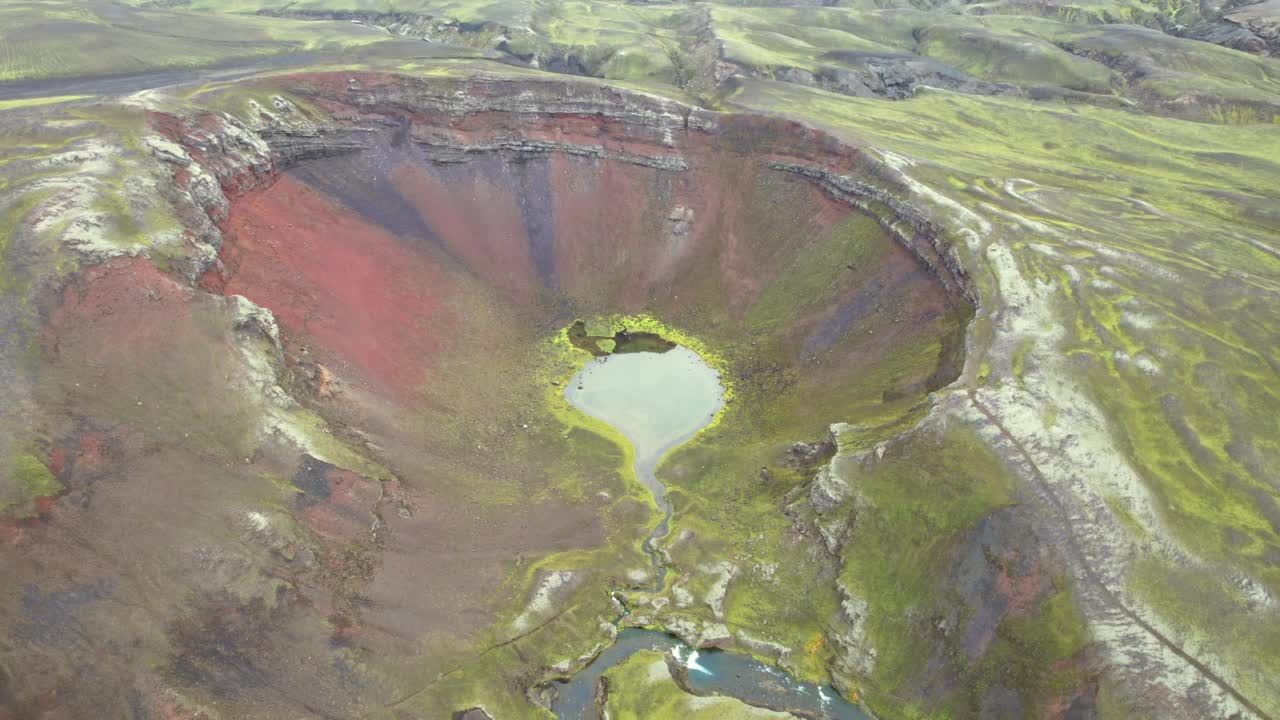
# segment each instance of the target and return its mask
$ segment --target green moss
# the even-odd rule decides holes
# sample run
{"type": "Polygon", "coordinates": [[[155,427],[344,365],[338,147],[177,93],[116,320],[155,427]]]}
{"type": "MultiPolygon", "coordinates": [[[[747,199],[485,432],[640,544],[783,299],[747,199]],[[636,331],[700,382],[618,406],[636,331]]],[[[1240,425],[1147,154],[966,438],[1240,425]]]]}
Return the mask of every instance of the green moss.
{"type": "Polygon", "coordinates": [[[6,28],[3,58],[0,62],[0,80],[63,77],[88,77],[174,68],[187,68],[306,50],[353,48],[387,41],[386,35],[348,23],[320,23],[228,14],[210,15],[192,23],[189,15],[164,9],[119,7],[110,16],[94,5],[67,1],[17,1],[0,8],[0,27],[6,28]],[[56,30],[45,29],[55,23],[56,30]]]}
{"type": "Polygon", "coordinates": [[[1071,54],[1052,44],[1023,31],[1006,33],[996,28],[967,26],[957,23],[931,26],[922,35],[920,52],[984,79],[1026,85],[1053,85],[1075,90],[1098,93],[1111,92],[1112,73],[1105,65],[1071,54]]]}
{"type": "Polygon", "coordinates": [[[1011,369],[1014,376],[1021,382],[1025,368],[1025,363],[1027,355],[1034,344],[1034,340],[1030,339],[1025,339],[1019,346],[1013,356],[1011,369]]]}
{"type": "Polygon", "coordinates": [[[334,436],[324,419],[312,411],[304,409],[295,409],[284,413],[285,422],[280,425],[300,446],[308,449],[312,455],[323,461],[355,472],[370,479],[387,480],[394,478],[393,472],[353,450],[349,444],[334,436]]]}
{"type": "Polygon", "coordinates": [[[55,496],[63,491],[64,487],[43,463],[31,453],[18,453],[11,459],[8,471],[9,482],[0,484],[0,515],[8,514],[20,518],[34,515],[34,501],[38,498],[55,496]]]}
{"type": "Polygon", "coordinates": [[[870,676],[845,679],[860,689],[866,701],[879,717],[966,716],[981,704],[984,692],[996,683],[1014,689],[1034,703],[1048,703],[1086,682],[1084,665],[1054,670],[1055,664],[1075,657],[1089,642],[1084,622],[1063,579],[1055,579],[1056,591],[1036,606],[1009,614],[996,628],[996,636],[983,655],[970,664],[957,646],[948,651],[961,682],[929,708],[903,701],[905,692],[938,651],[938,645],[956,641],[939,638],[934,622],[949,615],[956,601],[943,586],[958,541],[984,516],[1011,503],[1012,479],[992,454],[968,430],[950,431],[933,441],[918,437],[892,447],[882,462],[860,465],[843,473],[859,495],[855,528],[845,551],[841,580],[855,597],[867,603],[866,642],[878,652],[870,676]]]}
{"type": "Polygon", "coordinates": [[[1011,479],[995,457],[968,430],[951,430],[937,442],[914,438],[871,467],[848,472],[849,481],[866,503],[845,555],[841,580],[854,594],[868,603],[867,638],[878,653],[872,676],[863,679],[868,685],[868,699],[893,695],[913,676],[933,649],[933,642],[919,621],[946,606],[937,579],[945,573],[951,546],[985,514],[1010,503],[1011,479]]]}
{"type": "Polygon", "coordinates": [[[62,103],[85,99],[91,97],[87,95],[67,95],[63,96],[56,96],[9,100],[0,101],[0,111],[22,108],[38,107],[38,106],[62,103]]]}
{"type": "Polygon", "coordinates": [[[976,378],[978,385],[984,385],[991,374],[992,368],[990,363],[988,360],[984,360],[980,363],[976,378]]]}
{"type": "Polygon", "coordinates": [[[809,308],[829,306],[849,275],[874,267],[886,247],[883,230],[875,219],[865,214],[855,212],[839,223],[823,238],[804,247],[781,271],[752,306],[748,321],[754,327],[771,330],[809,308]]]}
{"type": "Polygon", "coordinates": [[[1113,496],[1106,496],[1104,500],[1111,511],[1126,527],[1135,536],[1139,538],[1146,538],[1149,534],[1149,532],[1127,507],[1123,499],[1113,496]]]}

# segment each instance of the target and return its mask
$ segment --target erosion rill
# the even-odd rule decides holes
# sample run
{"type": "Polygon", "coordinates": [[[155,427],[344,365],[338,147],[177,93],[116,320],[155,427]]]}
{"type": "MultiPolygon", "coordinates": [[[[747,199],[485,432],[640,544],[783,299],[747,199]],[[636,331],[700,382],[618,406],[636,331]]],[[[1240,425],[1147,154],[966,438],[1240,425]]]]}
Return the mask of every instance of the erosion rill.
{"type": "MultiPolygon", "coordinates": [[[[4,416],[24,412],[33,431],[0,447],[14,456],[22,492],[0,500],[1,617],[13,638],[0,643],[0,717],[546,717],[573,678],[591,677],[589,709],[678,717],[771,717],[763,707],[845,717],[1086,717],[1135,697],[1161,717],[1276,716],[1273,679],[1240,679],[1134,607],[1108,533],[1132,497],[1061,499],[1076,480],[1046,462],[1020,405],[978,383],[993,371],[981,358],[1011,323],[1053,322],[1050,311],[974,316],[983,297],[1026,301],[1051,287],[1021,282],[1002,244],[985,251],[984,276],[970,277],[988,221],[909,177],[907,160],[778,116],[713,112],[605,83],[441,65],[430,72],[311,72],[22,110],[6,167],[4,222],[24,256],[23,273],[0,277],[6,334],[4,416]],[[626,420],[589,409],[587,363],[621,363],[660,350],[712,368],[724,390],[684,401],[700,416],[642,443],[626,420]],[[697,650],[713,672],[693,677],[697,650]]],[[[1060,452],[1102,463],[1101,440],[1061,439],[1060,452]]],[[[1270,598],[1242,574],[1242,592],[1270,598]]],[[[1061,408],[1083,418],[1092,405],[1061,408]]]]}

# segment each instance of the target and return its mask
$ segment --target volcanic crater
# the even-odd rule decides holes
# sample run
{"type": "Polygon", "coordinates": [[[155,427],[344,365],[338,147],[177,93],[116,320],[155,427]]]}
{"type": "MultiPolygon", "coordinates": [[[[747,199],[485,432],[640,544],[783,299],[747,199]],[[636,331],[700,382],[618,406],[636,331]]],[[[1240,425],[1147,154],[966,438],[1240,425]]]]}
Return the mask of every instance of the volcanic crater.
{"type": "MultiPolygon", "coordinates": [[[[277,164],[269,177],[233,194],[218,261],[200,281],[211,292],[242,296],[275,314],[288,362],[305,377],[323,376],[342,390],[312,392],[306,402],[394,473],[402,512],[382,515],[386,533],[350,622],[400,642],[470,642],[546,585],[549,570],[515,573],[528,558],[570,551],[606,554],[565,570],[573,580],[556,586],[554,606],[599,605],[623,579],[608,554],[610,546],[636,545],[651,523],[641,491],[624,486],[625,469],[587,428],[564,429],[539,406],[540,388],[567,368],[534,353],[541,343],[577,319],[645,315],[700,339],[721,356],[742,401],[722,422],[731,446],[746,432],[795,432],[795,439],[822,437],[826,422],[859,415],[814,412],[837,406],[889,424],[922,404],[927,393],[955,379],[962,359],[964,324],[971,315],[966,284],[925,220],[892,206],[859,176],[874,176],[877,163],[820,132],[773,118],[707,113],[652,97],[582,84],[470,80],[465,83],[343,73],[270,81],[296,99],[264,114],[261,131],[277,164]],[[584,501],[565,489],[564,468],[595,490],[584,501]]],[[[688,468],[675,464],[676,530],[698,491],[688,468]]]]}
{"type": "Polygon", "coordinates": [[[285,330],[371,389],[402,394],[430,381],[436,363],[491,325],[520,325],[542,333],[578,318],[645,313],[715,339],[778,348],[780,367],[812,362],[820,375],[851,374],[925,336],[940,342],[930,378],[899,378],[885,393],[909,395],[953,380],[958,360],[957,330],[971,313],[967,280],[923,215],[897,203],[874,182],[882,164],[818,131],[779,119],[698,111],[655,97],[592,85],[476,79],[452,82],[336,72],[269,81],[305,100],[325,121],[294,123],[260,109],[275,168],[243,190],[233,178],[219,261],[202,279],[203,288],[246,297],[273,312],[285,330]],[[476,317],[476,305],[495,311],[487,318],[476,317]]]}
{"type": "MultiPolygon", "coordinates": [[[[630,470],[627,450],[617,434],[567,408],[557,389],[590,355],[558,341],[577,319],[611,332],[637,320],[695,343],[721,370],[733,396],[718,422],[659,466],[675,512],[663,556],[674,596],[642,600],[630,622],[670,629],[697,646],[797,646],[789,616],[795,593],[834,593],[837,544],[806,536],[795,510],[819,465],[786,460],[793,442],[827,438],[829,423],[847,421],[850,433],[878,439],[924,415],[930,394],[959,375],[974,292],[927,216],[894,200],[892,168],[819,131],[780,119],[695,110],[661,98],[580,81],[428,78],[366,73],[312,73],[255,81],[247,125],[222,116],[150,115],[150,125],[218,178],[229,203],[210,212],[221,238],[217,256],[195,261],[195,291],[168,280],[144,259],[114,260],[77,280],[55,311],[52,332],[71,338],[132,329],[133,349],[99,364],[59,364],[61,383],[92,377],[129,385],[165,347],[206,331],[214,297],[227,296],[235,332],[254,330],[277,372],[278,391],[323,421],[323,451],[290,449],[287,430],[248,457],[234,407],[200,429],[208,451],[181,450],[182,441],[119,449],[135,481],[98,486],[98,501],[128,505],[175,462],[189,469],[165,491],[171,499],[198,488],[203,516],[241,511],[244,491],[216,477],[227,470],[277,481],[276,510],[237,527],[272,548],[269,590],[258,581],[224,593],[214,581],[173,591],[197,594],[188,614],[158,617],[170,640],[167,682],[249,713],[297,708],[345,716],[355,701],[386,710],[469,707],[501,685],[512,699],[578,666],[611,640],[614,591],[643,593],[649,561],[639,546],[659,515],[630,470]],[[764,527],[802,555],[793,587],[758,607],[713,560],[750,546],[764,527]],[[236,145],[270,149],[256,163],[234,159],[236,145]],[[363,687],[360,698],[310,687],[363,687]],[[706,603],[679,599],[704,587],[706,603]],[[253,658],[270,636],[270,658],[253,658]],[[130,287],[162,288],[140,297],[130,287]]],[[[238,371],[233,362],[175,370],[161,389],[238,371]]],[[[207,418],[184,407],[137,420],[182,430],[207,418]]],[[[195,196],[202,170],[175,162],[174,181],[195,196]]],[[[101,428],[119,412],[106,406],[84,426],[101,428]]],[[[140,408],[179,402],[163,394],[137,402],[140,408]]]]}

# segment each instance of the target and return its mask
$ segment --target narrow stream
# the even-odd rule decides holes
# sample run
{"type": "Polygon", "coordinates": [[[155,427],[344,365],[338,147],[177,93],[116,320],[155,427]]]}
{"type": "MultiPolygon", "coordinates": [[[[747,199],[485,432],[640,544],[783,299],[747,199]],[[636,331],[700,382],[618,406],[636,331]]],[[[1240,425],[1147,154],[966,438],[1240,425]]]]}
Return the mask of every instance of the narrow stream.
{"type": "Polygon", "coordinates": [[[680,345],[665,352],[640,352],[605,356],[594,359],[578,372],[565,390],[565,397],[577,408],[612,425],[630,440],[635,450],[635,470],[639,479],[650,491],[663,516],[644,541],[644,550],[651,558],[656,578],[652,590],[661,591],[665,577],[665,568],[654,548],[668,530],[671,512],[664,485],[656,478],[655,471],[660,460],[671,450],[687,441],[708,424],[723,405],[723,390],[718,374],[693,351],[680,345]]]}
{"type": "MultiPolygon", "coordinates": [[[[663,486],[654,473],[662,457],[706,427],[723,405],[723,389],[718,374],[691,350],[678,346],[664,352],[637,352],[599,357],[587,364],[568,385],[564,395],[577,408],[612,425],[629,439],[635,450],[635,474],[651,492],[664,517],[646,537],[643,547],[653,563],[656,579],[651,589],[662,591],[666,570],[655,547],[668,532],[672,509],[663,486]]],[[[656,630],[631,628],[621,630],[615,643],[569,680],[551,684],[557,690],[551,709],[562,720],[598,720],[594,694],[601,675],[643,649],[666,651],[686,666],[688,686],[700,692],[736,698],[753,705],[789,711],[801,717],[841,720],[871,720],[867,715],[828,686],[802,683],[776,668],[741,653],[695,650],[673,636],[656,630]]]]}

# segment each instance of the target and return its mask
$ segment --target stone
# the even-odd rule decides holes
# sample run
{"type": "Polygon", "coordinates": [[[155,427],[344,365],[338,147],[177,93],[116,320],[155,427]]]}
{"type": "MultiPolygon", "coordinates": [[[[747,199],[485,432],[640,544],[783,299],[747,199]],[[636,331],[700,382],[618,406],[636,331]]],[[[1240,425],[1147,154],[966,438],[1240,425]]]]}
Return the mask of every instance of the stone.
{"type": "Polygon", "coordinates": [[[846,481],[833,471],[830,464],[822,468],[815,477],[810,487],[810,503],[819,515],[830,511],[847,500],[850,495],[850,489],[846,481]]]}

